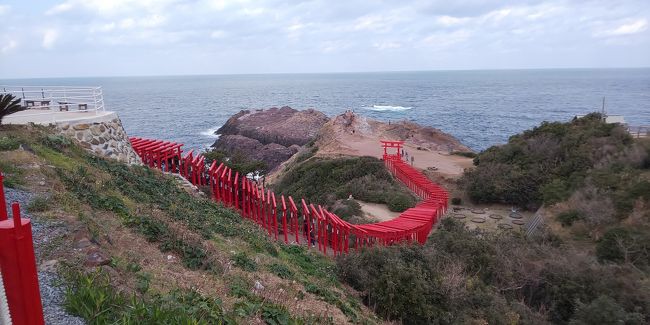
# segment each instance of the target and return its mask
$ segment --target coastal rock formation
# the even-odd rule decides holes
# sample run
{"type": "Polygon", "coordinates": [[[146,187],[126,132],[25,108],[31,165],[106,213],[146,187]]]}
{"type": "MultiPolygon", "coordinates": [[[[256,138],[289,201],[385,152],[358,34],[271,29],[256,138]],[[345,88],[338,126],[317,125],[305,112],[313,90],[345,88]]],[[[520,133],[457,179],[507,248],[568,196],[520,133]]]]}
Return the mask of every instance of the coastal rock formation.
{"type": "Polygon", "coordinates": [[[355,140],[349,138],[359,139],[368,138],[380,140],[398,140],[405,141],[406,144],[421,149],[419,150],[450,152],[456,151],[467,152],[471,152],[471,149],[464,145],[453,136],[433,127],[423,126],[413,122],[407,121],[399,121],[391,123],[384,122],[367,118],[349,111],[335,117],[323,126],[318,142],[320,147],[334,146],[333,150],[336,150],[336,146],[344,145],[348,142],[352,142],[355,140]]]}
{"type": "Polygon", "coordinates": [[[267,165],[269,169],[273,169],[294,155],[301,148],[297,145],[292,145],[288,147],[275,143],[264,144],[257,140],[240,135],[224,135],[213,146],[215,149],[230,153],[240,152],[243,153],[252,160],[257,160],[264,161],[267,165]]]}
{"type": "Polygon", "coordinates": [[[320,129],[329,119],[321,112],[311,109],[300,111],[286,106],[281,108],[271,108],[267,110],[248,111],[244,110],[234,115],[220,128],[215,133],[222,136],[211,146],[216,149],[232,154],[239,152],[254,160],[260,160],[265,162],[270,171],[288,159],[298,151],[300,147],[315,139],[320,129]]]}
{"type": "Polygon", "coordinates": [[[311,109],[300,111],[285,106],[281,108],[274,107],[267,110],[258,110],[253,112],[246,110],[241,111],[232,117],[220,128],[214,133],[222,135],[239,135],[258,140],[262,144],[276,143],[287,147],[295,144],[301,146],[314,139],[320,129],[328,120],[327,116],[321,112],[311,109]]]}

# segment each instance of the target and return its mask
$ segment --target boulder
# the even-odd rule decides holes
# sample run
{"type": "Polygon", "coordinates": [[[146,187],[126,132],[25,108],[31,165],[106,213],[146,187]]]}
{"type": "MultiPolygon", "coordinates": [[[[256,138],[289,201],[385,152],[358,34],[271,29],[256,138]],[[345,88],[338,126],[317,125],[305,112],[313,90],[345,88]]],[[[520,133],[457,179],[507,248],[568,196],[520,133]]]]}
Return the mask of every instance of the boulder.
{"type": "Polygon", "coordinates": [[[244,110],[234,115],[219,129],[214,133],[222,135],[211,147],[229,154],[241,153],[253,160],[260,160],[265,162],[271,171],[300,150],[300,146],[304,145],[315,139],[320,129],[329,119],[321,112],[311,109],[299,111],[286,106],[281,108],[271,108],[267,110],[250,111],[244,110]]]}
{"type": "Polygon", "coordinates": [[[309,109],[301,111],[285,106],[281,108],[273,108],[252,112],[245,110],[238,113],[233,116],[220,128],[214,133],[222,135],[240,135],[255,139],[264,144],[276,143],[287,147],[295,144],[301,146],[306,144],[315,138],[322,126],[329,120],[325,114],[319,111],[313,109],[309,109]]]}

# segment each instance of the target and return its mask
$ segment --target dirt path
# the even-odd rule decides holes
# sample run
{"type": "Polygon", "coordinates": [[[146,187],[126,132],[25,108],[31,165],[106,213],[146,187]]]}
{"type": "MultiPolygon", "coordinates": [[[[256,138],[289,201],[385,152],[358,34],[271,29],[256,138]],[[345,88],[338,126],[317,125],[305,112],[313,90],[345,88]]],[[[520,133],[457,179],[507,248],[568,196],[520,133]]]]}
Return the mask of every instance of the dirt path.
{"type": "Polygon", "coordinates": [[[388,208],[385,204],[381,204],[365,202],[357,200],[357,201],[361,206],[362,210],[366,215],[370,219],[375,220],[379,222],[391,220],[395,218],[400,215],[400,213],[391,211],[388,208]]]}

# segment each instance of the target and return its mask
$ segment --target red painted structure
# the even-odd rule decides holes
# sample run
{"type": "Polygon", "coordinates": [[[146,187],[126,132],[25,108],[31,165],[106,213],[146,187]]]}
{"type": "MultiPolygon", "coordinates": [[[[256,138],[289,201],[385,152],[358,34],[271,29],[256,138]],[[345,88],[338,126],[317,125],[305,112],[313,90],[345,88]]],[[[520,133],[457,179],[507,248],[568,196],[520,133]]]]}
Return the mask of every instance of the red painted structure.
{"type": "Polygon", "coordinates": [[[379,244],[388,245],[399,242],[416,242],[424,244],[433,226],[445,212],[448,206],[448,193],[441,187],[427,179],[422,173],[402,160],[400,154],[403,142],[399,141],[382,141],[384,152],[383,160],[392,174],[423,200],[418,205],[405,211],[396,218],[388,221],[370,224],[356,225],[348,223],[319,205],[308,204],[304,199],[295,200],[290,196],[278,195],[234,171],[222,163],[213,162],[207,170],[204,157],[191,151],[183,156],[180,144],[164,141],[131,137],[131,142],[134,149],[142,159],[144,164],[165,171],[180,174],[193,184],[209,186],[212,192],[213,199],[237,210],[242,216],[255,222],[265,229],[272,238],[290,242],[310,244],[325,254],[339,255],[349,251],[350,246],[357,248],[379,244]],[[389,153],[389,149],[396,149],[396,153],[389,153]]]}
{"type": "Polygon", "coordinates": [[[3,184],[3,176],[0,172],[0,268],[2,272],[2,279],[4,286],[11,317],[14,324],[44,324],[35,257],[34,253],[30,219],[20,217],[20,205],[16,202],[12,203],[12,219],[8,219],[3,184]]]}

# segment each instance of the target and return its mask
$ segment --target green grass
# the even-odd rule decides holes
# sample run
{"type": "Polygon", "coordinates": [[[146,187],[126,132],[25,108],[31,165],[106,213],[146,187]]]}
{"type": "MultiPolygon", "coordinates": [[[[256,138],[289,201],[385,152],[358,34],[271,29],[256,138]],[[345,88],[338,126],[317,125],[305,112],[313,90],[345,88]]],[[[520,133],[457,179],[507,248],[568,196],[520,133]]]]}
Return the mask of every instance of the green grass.
{"type": "Polygon", "coordinates": [[[90,324],[194,324],[202,323],[207,324],[235,324],[234,320],[226,316],[220,300],[204,297],[195,291],[181,291],[177,290],[164,294],[159,294],[140,296],[131,296],[115,291],[108,280],[108,276],[100,272],[87,274],[72,270],[66,277],[70,285],[66,291],[64,304],[67,311],[74,315],[82,317],[90,324]]]}
{"type": "Polygon", "coordinates": [[[403,186],[393,179],[381,160],[371,157],[354,157],[350,158],[327,159],[323,158],[314,158],[293,164],[275,187],[281,190],[282,194],[290,195],[296,198],[304,198],[313,203],[330,207],[334,205],[337,200],[346,199],[351,195],[355,198],[363,201],[376,203],[389,204],[392,198],[397,196],[405,198],[399,202],[405,204],[394,204],[393,207],[402,211],[415,205],[415,200],[410,192],[403,186]]]}
{"type": "Polygon", "coordinates": [[[18,140],[12,137],[8,137],[4,136],[0,138],[0,151],[8,151],[15,150],[19,148],[20,144],[18,140]]]}
{"type": "Polygon", "coordinates": [[[47,197],[37,196],[39,197],[36,197],[30,201],[27,207],[27,211],[32,213],[35,212],[43,212],[49,210],[51,206],[51,199],[47,197]]]}

